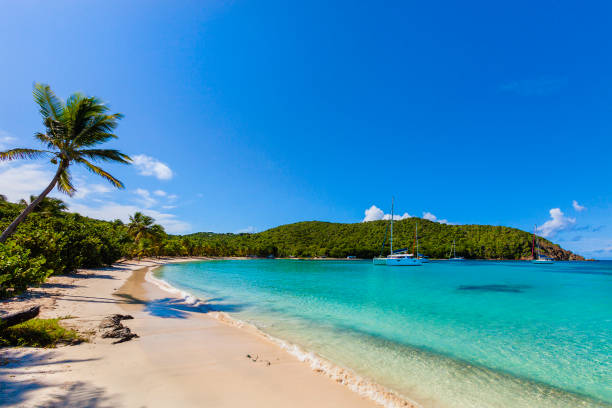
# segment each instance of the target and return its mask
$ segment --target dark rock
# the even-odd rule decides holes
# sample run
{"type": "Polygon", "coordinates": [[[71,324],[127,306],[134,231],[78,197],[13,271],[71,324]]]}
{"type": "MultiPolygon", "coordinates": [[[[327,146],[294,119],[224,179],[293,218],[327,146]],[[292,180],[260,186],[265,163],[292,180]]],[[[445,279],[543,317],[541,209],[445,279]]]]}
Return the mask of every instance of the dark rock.
{"type": "Polygon", "coordinates": [[[102,337],[105,338],[117,338],[126,337],[130,335],[131,334],[131,330],[124,326],[120,326],[122,327],[115,327],[102,333],[102,337]]]}
{"type": "Polygon", "coordinates": [[[112,338],[119,339],[112,344],[116,344],[131,340],[133,338],[140,337],[136,334],[131,332],[129,328],[122,325],[121,322],[123,320],[133,319],[133,317],[129,315],[114,314],[103,319],[99,326],[103,331],[100,337],[107,338],[112,338]]]}
{"type": "Polygon", "coordinates": [[[132,315],[128,315],[114,314],[103,319],[99,326],[101,328],[110,328],[118,325],[122,325],[119,323],[123,320],[133,319],[132,315]]]}
{"type": "Polygon", "coordinates": [[[132,338],[136,338],[140,337],[138,335],[134,333],[131,333],[127,336],[123,337],[118,340],[113,342],[112,344],[116,344],[131,340],[132,338]]]}

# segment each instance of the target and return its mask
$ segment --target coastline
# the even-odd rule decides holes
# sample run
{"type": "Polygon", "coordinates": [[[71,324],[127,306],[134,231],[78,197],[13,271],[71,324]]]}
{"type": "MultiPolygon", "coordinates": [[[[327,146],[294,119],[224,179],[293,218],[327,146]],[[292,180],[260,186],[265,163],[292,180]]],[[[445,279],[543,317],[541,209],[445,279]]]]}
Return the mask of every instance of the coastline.
{"type": "Polygon", "coordinates": [[[32,303],[43,305],[40,318],[71,317],[61,323],[90,337],[89,342],[54,349],[10,348],[0,349],[0,382],[3,386],[0,406],[79,406],[87,402],[97,404],[88,406],[161,406],[224,406],[309,407],[315,405],[323,407],[372,407],[378,404],[389,406],[416,406],[396,397],[394,402],[373,391],[372,384],[339,367],[321,365],[323,360],[304,352],[296,359],[297,349],[250,326],[234,320],[222,310],[213,310],[194,299],[185,299],[182,293],[170,293],[171,287],[161,289],[145,277],[155,268],[168,263],[207,260],[200,258],[166,258],[126,262],[107,268],[81,271],[73,275],[53,277],[39,288],[33,288],[28,296],[1,302],[0,309],[19,308],[32,303]],[[141,337],[128,342],[113,345],[111,339],[101,339],[96,327],[104,317],[115,313],[130,314],[135,318],[122,323],[141,337]]]}
{"type": "MultiPolygon", "coordinates": [[[[230,326],[246,330],[274,344],[303,363],[307,364],[311,370],[329,378],[335,382],[344,385],[353,392],[372,401],[381,406],[389,408],[401,407],[408,408],[422,408],[415,402],[403,397],[379,384],[362,377],[349,368],[342,367],[312,352],[302,349],[299,345],[293,344],[271,335],[251,324],[235,318],[223,311],[212,311],[207,314],[221,322],[230,326]]],[[[148,267],[144,279],[144,280],[171,294],[177,295],[189,304],[207,307],[205,303],[188,292],[184,291],[173,286],[166,281],[155,277],[152,272],[160,266],[148,267]]]]}

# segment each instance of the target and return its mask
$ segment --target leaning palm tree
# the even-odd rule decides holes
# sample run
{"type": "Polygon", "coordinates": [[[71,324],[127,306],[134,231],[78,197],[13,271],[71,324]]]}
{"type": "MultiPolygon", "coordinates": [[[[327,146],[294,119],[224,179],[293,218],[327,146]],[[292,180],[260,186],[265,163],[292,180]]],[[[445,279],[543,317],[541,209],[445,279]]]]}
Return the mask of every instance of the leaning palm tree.
{"type": "Polygon", "coordinates": [[[6,229],[0,237],[0,243],[5,242],[14,232],[17,227],[56,186],[59,191],[72,196],[76,190],[72,182],[70,166],[74,164],[84,165],[91,172],[104,178],[117,188],[124,188],[124,184],[92,162],[99,161],[115,162],[128,164],[132,161],[128,156],[114,149],[100,149],[95,147],[117,136],[111,132],[117,127],[119,120],[124,116],[118,113],[108,114],[109,108],[96,97],[89,97],[76,92],[64,103],[53,93],[48,85],[35,84],[33,94],[42,116],[45,133],[38,132],[34,136],[47,148],[42,150],[25,148],[15,148],[0,153],[0,160],[50,158],[51,163],[57,165],[56,173],[49,184],[36,199],[31,202],[6,229]]]}
{"type": "MultiPolygon", "coordinates": [[[[56,216],[69,209],[65,202],[59,199],[50,197],[47,197],[40,201],[38,205],[33,211],[33,212],[42,214],[46,216],[56,216]]],[[[34,195],[30,195],[29,201],[22,199],[18,203],[26,207],[32,203],[38,198],[34,195]]]]}

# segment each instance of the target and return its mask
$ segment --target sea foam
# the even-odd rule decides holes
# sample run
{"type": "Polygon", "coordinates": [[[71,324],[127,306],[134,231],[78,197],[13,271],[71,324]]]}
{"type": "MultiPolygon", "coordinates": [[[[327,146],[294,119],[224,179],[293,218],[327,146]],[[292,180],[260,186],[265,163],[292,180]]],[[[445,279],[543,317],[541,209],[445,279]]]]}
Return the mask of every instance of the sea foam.
{"type": "MultiPolygon", "coordinates": [[[[385,387],[359,375],[350,369],[337,365],[311,351],[306,351],[297,345],[270,335],[254,325],[231,316],[227,312],[208,312],[208,315],[225,324],[235,327],[248,330],[272,342],[300,361],[307,364],[315,372],[326,376],[361,396],[365,397],[386,408],[423,408],[419,404],[390,390],[385,387]]],[[[197,306],[203,305],[207,303],[186,291],[177,288],[166,281],[154,276],[153,271],[158,266],[149,268],[145,276],[146,281],[169,293],[177,295],[187,304],[197,306]]]]}

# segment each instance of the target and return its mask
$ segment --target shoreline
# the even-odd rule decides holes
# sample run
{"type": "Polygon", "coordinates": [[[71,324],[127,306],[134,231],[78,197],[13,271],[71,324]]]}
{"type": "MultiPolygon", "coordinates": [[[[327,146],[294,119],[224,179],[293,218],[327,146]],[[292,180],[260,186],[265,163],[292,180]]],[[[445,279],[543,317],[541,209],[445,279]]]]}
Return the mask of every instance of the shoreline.
{"type": "MultiPolygon", "coordinates": [[[[148,272],[167,263],[203,261],[207,258],[164,258],[124,262],[108,268],[84,270],[72,275],[54,276],[38,288],[32,288],[27,295],[0,302],[0,310],[18,309],[31,304],[42,304],[41,318],[71,317],[61,323],[90,337],[89,342],[52,349],[24,348],[0,348],[0,382],[3,386],[0,406],[80,406],[93,400],[103,406],[122,407],[209,406],[230,407],[239,406],[294,407],[336,407],[340,406],[371,407],[384,403],[357,394],[366,381],[348,375],[347,370],[338,368],[335,376],[323,375],[323,370],[315,369],[306,352],[301,360],[269,336],[250,325],[238,323],[222,310],[217,310],[197,301],[188,302],[174,294],[170,294],[145,279],[148,272]],[[100,338],[97,326],[104,317],[115,313],[132,315],[135,319],[122,322],[140,337],[127,342],[113,345],[112,340],[100,338]]],[[[387,401],[386,406],[417,407],[399,399],[392,404],[387,401]]]]}
{"type": "MultiPolygon", "coordinates": [[[[365,397],[379,405],[388,408],[400,407],[411,408],[422,408],[419,404],[400,395],[382,385],[361,376],[348,367],[343,367],[328,360],[311,351],[305,350],[300,346],[269,334],[252,324],[233,317],[228,312],[210,312],[211,316],[222,323],[251,332],[274,344],[310,367],[315,373],[319,373],[344,386],[360,396],[365,397]]],[[[205,305],[205,302],[188,292],[173,286],[168,282],[153,275],[153,271],[163,265],[147,267],[144,280],[171,294],[177,294],[190,304],[199,305],[205,305]]]]}

